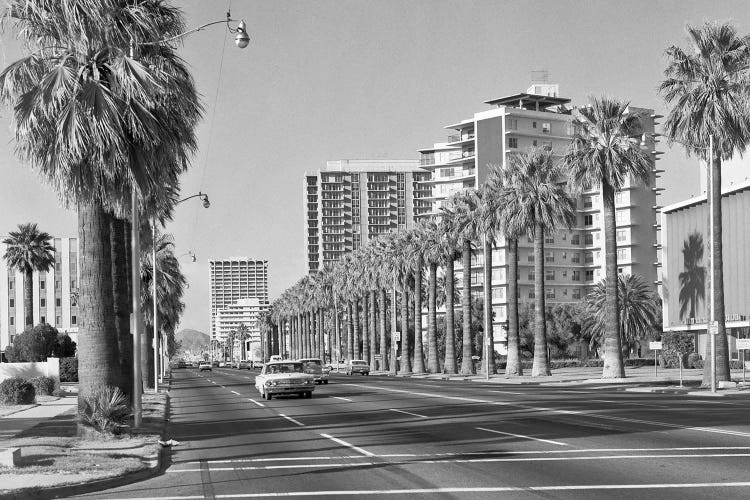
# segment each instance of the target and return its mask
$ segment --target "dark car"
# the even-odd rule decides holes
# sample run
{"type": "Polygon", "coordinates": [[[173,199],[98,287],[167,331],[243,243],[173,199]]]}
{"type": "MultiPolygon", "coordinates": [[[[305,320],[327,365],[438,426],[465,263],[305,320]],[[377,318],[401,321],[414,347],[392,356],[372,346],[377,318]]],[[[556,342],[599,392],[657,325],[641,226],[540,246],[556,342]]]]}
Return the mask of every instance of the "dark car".
{"type": "Polygon", "coordinates": [[[187,366],[185,362],[181,360],[179,361],[177,361],[175,367],[178,368],[186,368],[187,366]]]}
{"type": "Polygon", "coordinates": [[[248,360],[240,360],[237,366],[238,369],[245,369],[249,370],[252,369],[252,361],[248,360]]]}
{"type": "Polygon", "coordinates": [[[362,375],[369,375],[370,370],[370,366],[366,361],[362,360],[350,360],[347,367],[346,372],[347,375],[351,375],[354,373],[359,373],[362,375]]]}

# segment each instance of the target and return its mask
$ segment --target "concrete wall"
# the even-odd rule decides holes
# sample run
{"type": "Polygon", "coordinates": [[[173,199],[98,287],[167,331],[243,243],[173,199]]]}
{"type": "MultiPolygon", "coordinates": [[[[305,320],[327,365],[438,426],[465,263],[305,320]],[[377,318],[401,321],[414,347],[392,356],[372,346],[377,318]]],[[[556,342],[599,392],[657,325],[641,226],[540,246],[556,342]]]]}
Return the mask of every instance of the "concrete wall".
{"type": "Polygon", "coordinates": [[[48,361],[44,362],[7,363],[0,363],[0,381],[13,377],[17,377],[29,379],[41,376],[55,377],[59,379],[59,370],[60,366],[58,358],[48,358],[48,361]]]}

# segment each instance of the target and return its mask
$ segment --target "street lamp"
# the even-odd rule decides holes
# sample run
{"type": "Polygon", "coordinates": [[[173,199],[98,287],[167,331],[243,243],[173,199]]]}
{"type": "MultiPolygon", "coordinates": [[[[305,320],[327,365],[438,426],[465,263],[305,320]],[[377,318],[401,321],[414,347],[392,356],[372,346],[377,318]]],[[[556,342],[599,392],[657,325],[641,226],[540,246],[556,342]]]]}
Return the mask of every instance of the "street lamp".
{"type": "Polygon", "coordinates": [[[176,258],[179,259],[185,256],[189,256],[191,259],[191,260],[193,263],[197,261],[197,256],[191,251],[186,252],[188,253],[181,254],[181,255],[176,258]]]}
{"type": "MultiPolygon", "coordinates": [[[[140,282],[140,260],[134,257],[132,261],[132,286],[133,342],[133,403],[134,427],[140,427],[142,422],[142,387],[141,358],[141,338],[142,332],[140,298],[140,287],[134,285],[140,282]]],[[[171,37],[158,41],[137,44],[134,39],[130,39],[129,54],[131,59],[135,59],[135,46],[145,46],[164,45],[183,38],[213,25],[226,23],[227,31],[236,34],[235,43],[240,48],[245,48],[249,43],[249,37],[244,20],[240,21],[235,29],[229,24],[234,21],[229,10],[224,20],[214,21],[171,37]]],[[[138,188],[134,182],[131,189],[131,224],[133,229],[131,243],[131,255],[136,256],[140,254],[140,240],[139,236],[140,220],[138,206],[138,188]]],[[[154,246],[153,258],[154,260],[152,281],[154,290],[154,350],[156,351],[156,337],[158,333],[156,306],[156,259],[154,246]]],[[[210,206],[207,195],[199,193],[205,208],[210,206]]],[[[155,365],[155,389],[158,389],[158,371],[155,365]]],[[[156,233],[155,222],[153,226],[154,238],[156,233]]]]}
{"type": "MultiPolygon", "coordinates": [[[[709,228],[708,232],[709,252],[709,318],[707,328],[707,333],[710,339],[711,363],[711,375],[710,380],[711,388],[711,392],[716,392],[716,340],[713,331],[715,320],[714,275],[714,258],[713,251],[714,229],[713,214],[715,209],[714,204],[713,190],[715,181],[711,171],[714,159],[714,141],[713,134],[709,134],[709,147],[690,145],[673,139],[672,141],[691,149],[700,150],[704,151],[708,150],[707,179],[707,190],[706,194],[709,212],[709,228]]],[[[640,144],[642,148],[647,146],[646,137],[643,133],[640,144]]]]}
{"type": "Polygon", "coordinates": [[[199,191],[198,193],[179,200],[174,204],[178,204],[190,199],[198,197],[202,199],[202,203],[205,209],[210,207],[210,202],[206,193],[203,193],[199,191]]]}

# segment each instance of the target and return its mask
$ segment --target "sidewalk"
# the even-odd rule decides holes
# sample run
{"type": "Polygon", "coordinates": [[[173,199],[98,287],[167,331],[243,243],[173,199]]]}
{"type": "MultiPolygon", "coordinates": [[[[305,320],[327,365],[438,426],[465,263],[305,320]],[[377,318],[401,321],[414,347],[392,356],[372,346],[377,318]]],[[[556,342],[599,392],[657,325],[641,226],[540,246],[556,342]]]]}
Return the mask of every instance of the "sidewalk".
{"type": "MultiPolygon", "coordinates": [[[[483,374],[465,376],[444,374],[408,375],[399,374],[395,377],[420,378],[424,379],[458,381],[514,385],[532,385],[558,387],[590,385],[594,388],[609,388],[615,386],[623,386],[627,390],[637,390],[633,386],[639,386],[637,392],[663,392],[684,393],[692,395],[715,395],[708,390],[699,388],[703,375],[703,369],[682,369],[682,380],[684,387],[680,387],[680,370],[676,368],[659,369],[655,374],[653,366],[635,368],[625,367],[625,378],[601,379],[602,368],[585,367],[553,369],[551,377],[533,377],[529,375],[510,377],[503,373],[493,374],[488,378],[483,374]]],[[[739,383],[737,388],[722,389],[716,394],[721,395],[737,394],[743,392],[750,395],[750,387],[742,384],[742,370],[732,370],[732,380],[739,383]]],[[[392,376],[387,372],[370,372],[376,376],[392,376]]]]}
{"type": "Polygon", "coordinates": [[[0,448],[8,445],[7,441],[17,437],[22,437],[23,433],[41,424],[48,423],[45,427],[56,427],[62,436],[65,430],[59,427],[72,427],[75,431],[75,426],[72,417],[77,407],[77,396],[66,396],[60,398],[43,401],[32,407],[0,417],[0,448]],[[69,413],[72,418],[56,418],[69,413]],[[57,425],[51,426],[53,419],[57,425]]]}

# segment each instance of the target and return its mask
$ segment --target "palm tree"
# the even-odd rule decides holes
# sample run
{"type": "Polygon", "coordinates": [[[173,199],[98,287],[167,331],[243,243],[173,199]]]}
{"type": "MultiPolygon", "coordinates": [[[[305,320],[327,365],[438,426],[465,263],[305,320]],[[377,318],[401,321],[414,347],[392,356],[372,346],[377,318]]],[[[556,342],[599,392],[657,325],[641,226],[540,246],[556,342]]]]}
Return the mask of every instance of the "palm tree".
{"type": "Polygon", "coordinates": [[[454,263],[460,254],[461,244],[458,232],[454,230],[457,224],[455,213],[441,206],[440,225],[440,232],[442,236],[438,247],[442,256],[442,262],[444,269],[443,284],[442,288],[446,313],[445,318],[445,349],[444,372],[451,374],[457,373],[455,348],[454,343],[454,304],[461,299],[456,297],[454,263]]]}
{"type": "Polygon", "coordinates": [[[440,371],[438,359],[437,344],[437,270],[438,266],[443,260],[443,255],[441,245],[443,238],[442,227],[436,219],[429,219],[424,225],[424,234],[421,240],[421,246],[420,251],[423,255],[429,271],[428,278],[428,323],[427,328],[428,362],[427,366],[429,373],[437,373],[440,371]]]}
{"type": "Polygon", "coordinates": [[[545,267],[544,243],[545,233],[556,231],[564,227],[570,228],[575,219],[575,202],[560,182],[561,174],[559,167],[555,165],[552,151],[536,148],[532,148],[522,154],[511,156],[507,168],[507,178],[511,188],[506,191],[505,202],[510,212],[507,222],[510,234],[520,234],[524,232],[533,236],[534,242],[535,274],[535,312],[534,359],[532,367],[532,376],[546,376],[551,375],[548,362],[545,312],[546,308],[544,279],[545,267]]]}
{"type": "Polygon", "coordinates": [[[511,227],[512,212],[513,206],[506,202],[506,196],[512,187],[504,169],[500,166],[492,166],[483,187],[486,193],[485,200],[488,204],[488,210],[496,219],[490,223],[497,229],[501,230],[504,236],[508,247],[507,294],[506,302],[508,323],[507,336],[507,351],[506,376],[521,376],[523,372],[521,360],[519,328],[518,303],[518,233],[513,231],[519,229],[511,227]]]}
{"type": "Polygon", "coordinates": [[[24,325],[26,329],[33,327],[33,271],[46,272],[55,264],[54,248],[50,243],[51,237],[48,233],[39,231],[37,224],[33,223],[19,224],[17,231],[11,231],[3,243],[7,245],[4,258],[9,268],[16,269],[24,275],[24,325]]]}
{"type": "Polygon", "coordinates": [[[138,35],[140,42],[151,42],[183,32],[182,16],[179,10],[154,0],[131,4],[113,0],[79,0],[74,4],[12,0],[6,15],[13,19],[31,54],[8,66],[0,75],[0,99],[13,105],[18,155],[38,171],[43,179],[54,187],[64,204],[78,209],[81,270],[79,348],[79,398],[85,398],[100,385],[120,385],[120,368],[112,292],[110,231],[106,212],[122,203],[122,192],[137,184],[140,193],[147,193],[161,179],[156,170],[166,169],[160,161],[169,150],[175,163],[186,169],[194,140],[193,130],[201,109],[187,68],[170,47],[144,44],[141,56],[142,64],[129,56],[128,47],[131,37],[138,35]]]}
{"type": "MultiPolygon", "coordinates": [[[[686,52],[674,45],[666,50],[669,61],[660,90],[667,104],[673,105],[664,124],[665,134],[671,142],[681,142],[689,154],[694,154],[708,163],[709,157],[714,160],[707,170],[707,202],[714,207],[709,225],[712,229],[711,244],[713,318],[719,324],[719,334],[716,338],[716,353],[715,368],[717,380],[730,380],[730,374],[725,319],[723,270],[721,183],[721,168],[723,160],[730,160],[735,152],[744,150],[750,140],[750,103],[748,99],[750,80],[747,69],[750,62],[750,37],[739,35],[730,24],[706,23],[699,27],[687,27],[690,49],[686,52]]],[[[704,367],[703,386],[710,385],[712,364],[707,362],[704,367]]],[[[706,342],[706,359],[710,358],[710,343],[706,342]]]]}
{"type": "Polygon", "coordinates": [[[460,374],[465,375],[472,375],[474,371],[472,356],[471,313],[471,263],[472,245],[477,237],[480,218],[478,217],[479,201],[475,191],[471,190],[455,194],[446,205],[446,210],[450,215],[450,220],[453,224],[451,230],[455,232],[455,238],[461,241],[462,275],[462,294],[461,298],[462,306],[462,358],[460,374]]]}
{"type": "MultiPolygon", "coordinates": [[[[659,301],[645,280],[640,275],[627,275],[619,274],[617,285],[618,297],[621,344],[627,352],[638,340],[646,337],[655,330],[659,313],[659,301]]],[[[602,344],[602,339],[607,323],[606,304],[608,299],[606,278],[599,282],[587,296],[585,302],[588,315],[583,325],[584,332],[591,336],[590,345],[602,344]]]]}
{"type": "Polygon", "coordinates": [[[425,372],[422,334],[422,277],[424,261],[421,246],[421,242],[424,237],[424,229],[421,224],[418,225],[409,232],[408,244],[405,250],[408,264],[413,274],[414,325],[414,346],[412,372],[416,374],[421,374],[425,372]]]}
{"type": "Polygon", "coordinates": [[[629,182],[647,185],[650,181],[653,162],[651,154],[640,148],[642,126],[639,114],[630,112],[628,103],[604,97],[590,99],[590,105],[579,109],[574,118],[574,136],[563,161],[569,170],[570,186],[577,191],[589,186],[601,185],[603,208],[605,251],[605,277],[609,286],[607,308],[608,319],[604,347],[603,378],[620,378],[625,377],[619,331],[619,308],[616,286],[617,267],[615,194],[629,182]]]}

